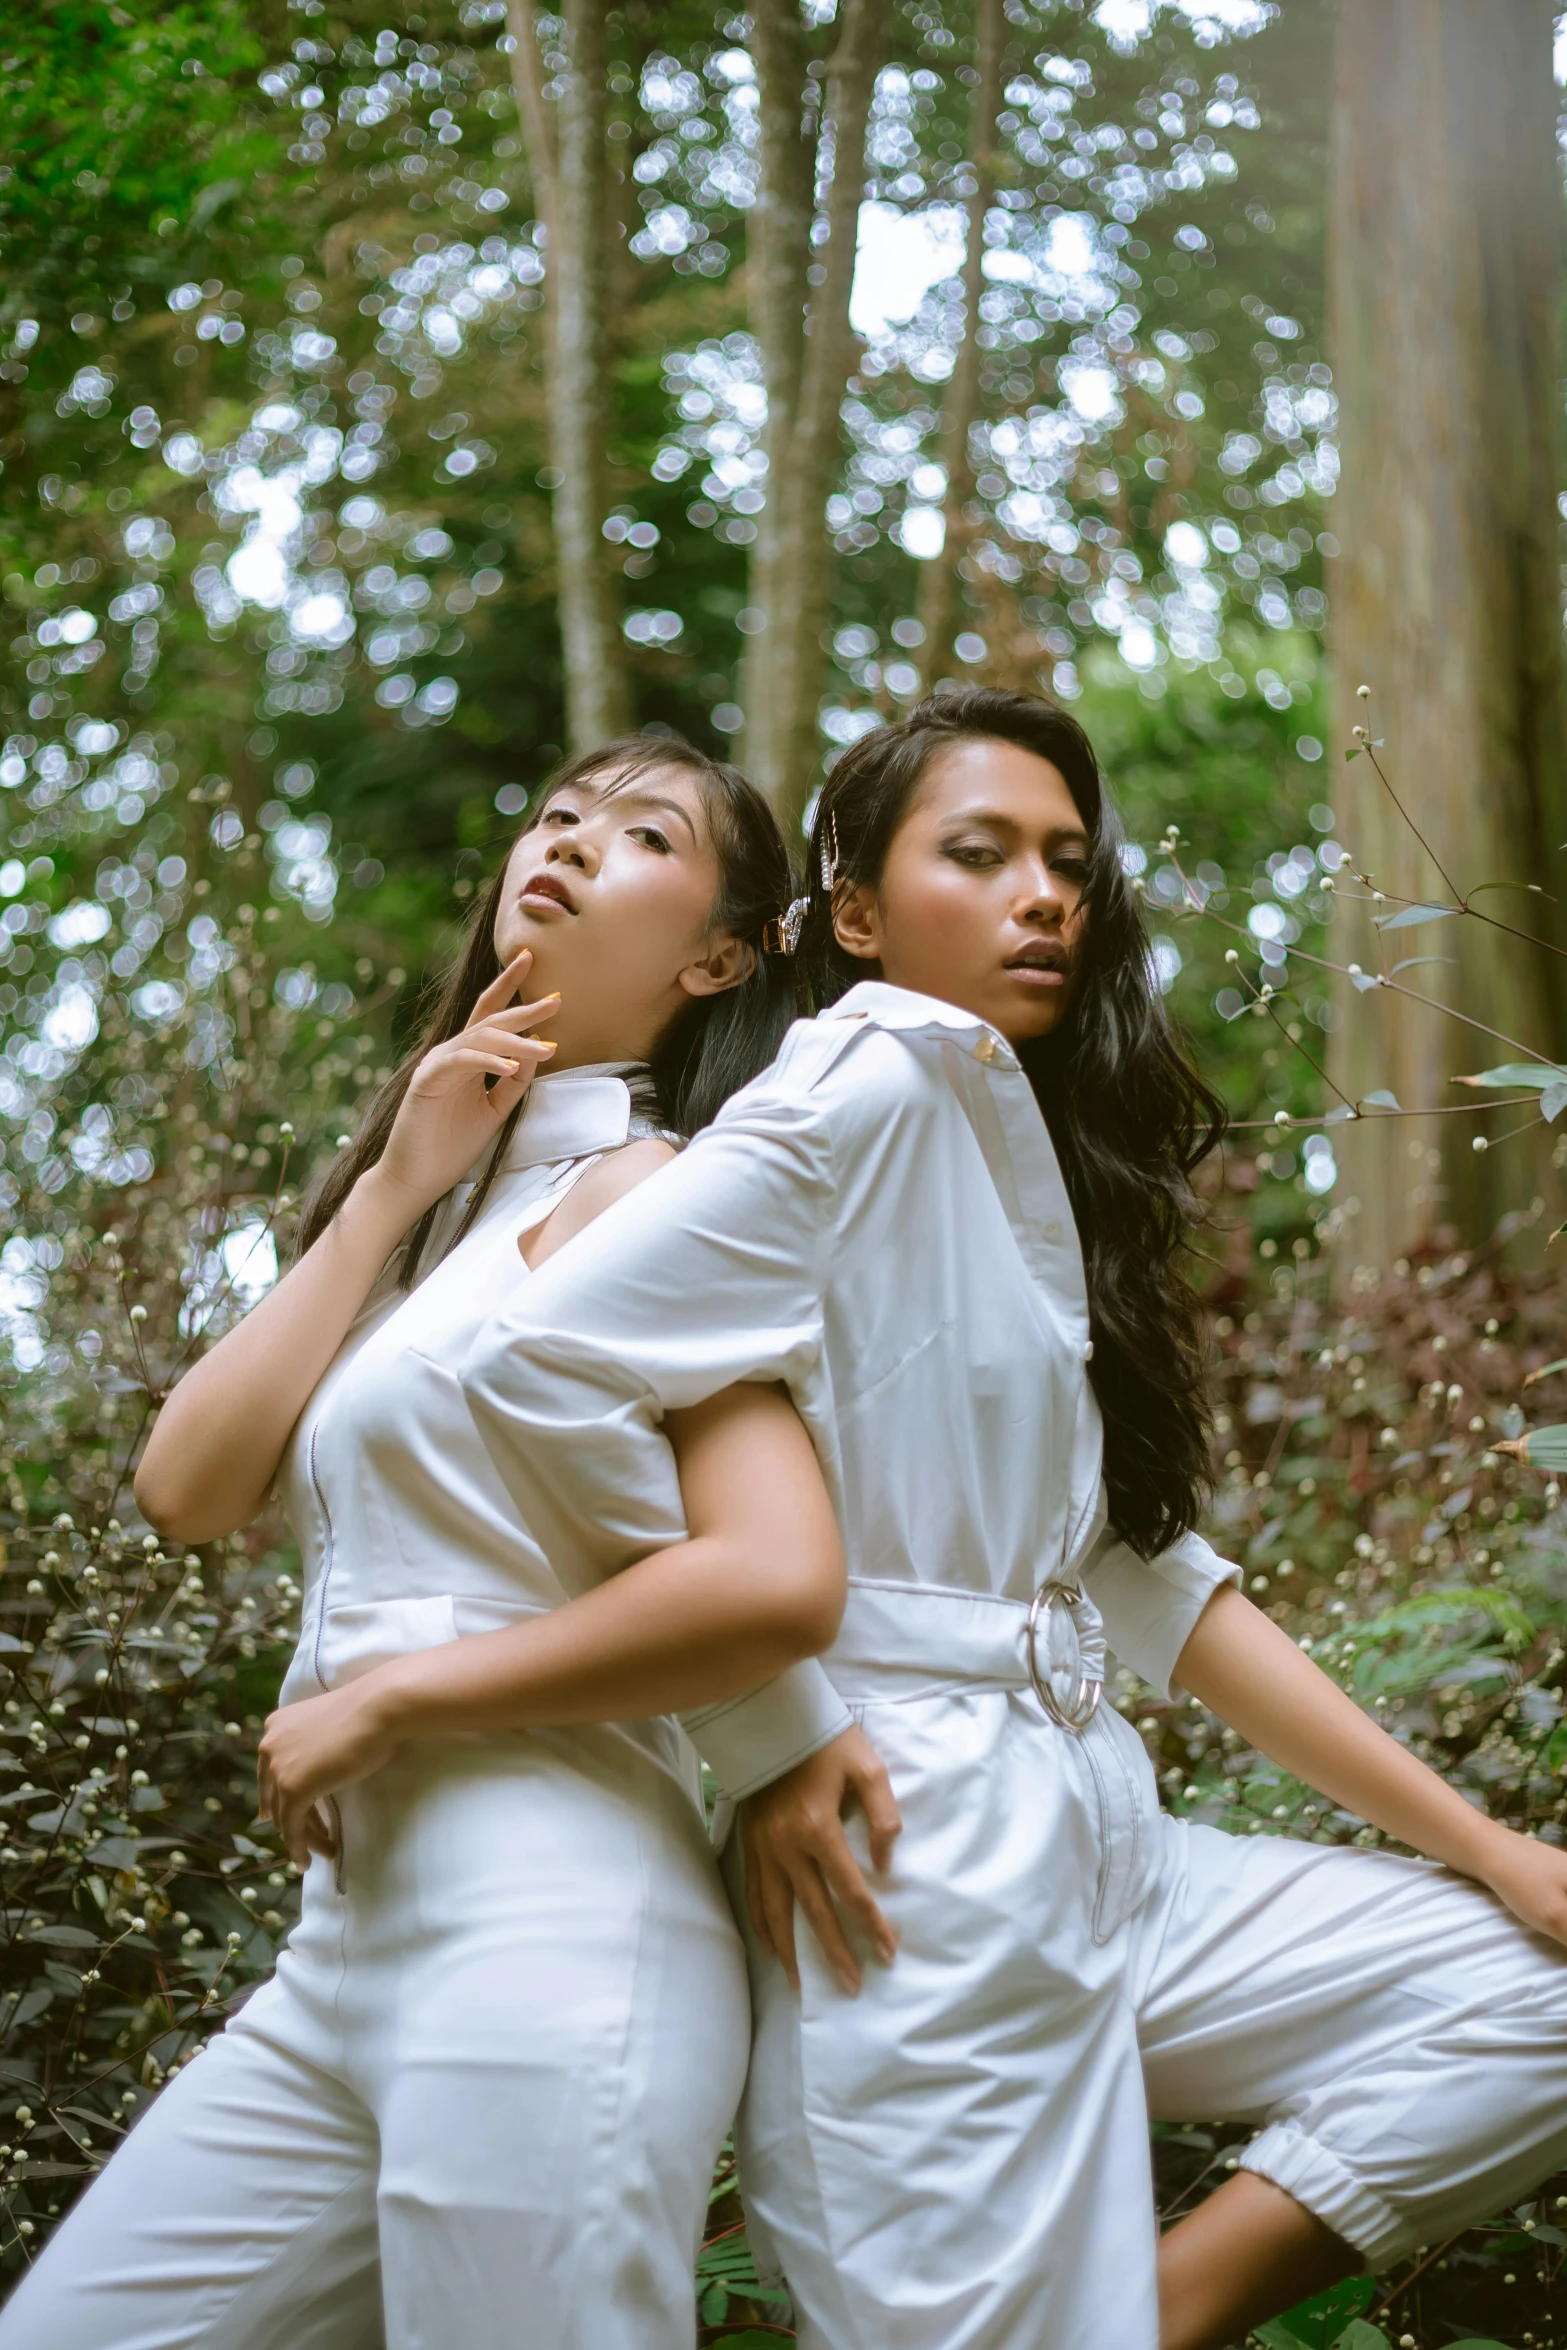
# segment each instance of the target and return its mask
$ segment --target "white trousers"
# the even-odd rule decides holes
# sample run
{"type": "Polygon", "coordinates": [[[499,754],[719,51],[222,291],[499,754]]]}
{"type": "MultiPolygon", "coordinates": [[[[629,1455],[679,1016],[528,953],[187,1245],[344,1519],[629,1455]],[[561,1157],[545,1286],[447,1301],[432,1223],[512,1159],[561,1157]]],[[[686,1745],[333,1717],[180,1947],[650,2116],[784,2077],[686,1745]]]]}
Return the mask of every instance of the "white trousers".
{"type": "Polygon", "coordinates": [[[307,1872],[302,1918],[271,1980],[157,2101],[64,2224],[0,2316],[2,2350],[402,2350],[686,2350],[696,2340],[693,2273],[714,2163],[741,2091],[749,2025],[741,1947],[693,1805],[654,1769],[615,1761],[613,1741],[590,1734],[556,1742],[577,1768],[524,1739],[427,1745],[344,1798],[344,1890],[319,1859],[307,1872]]]}
{"type": "Polygon", "coordinates": [[[904,1820],[883,1902],[902,1939],[893,1965],[868,1964],[860,1996],[846,1997],[802,1930],[800,1997],[751,1947],[756,2043],[738,2143],[754,2238],[786,2275],[809,2350],[1157,2350],[1155,2221],[1148,2120],[1253,2120],[1261,2126],[1242,2161],[1291,2193],[1377,2266],[1494,2213],[1567,2160],[1567,1950],[1530,1934],[1487,1893],[1432,1864],[1374,1852],[1234,1836],[1165,1819],[1140,1741],[1108,1708],[1081,1739],[1048,1727],[1032,1696],[991,1690],[868,1705],[863,1726],[887,1761],[904,1820]]]}

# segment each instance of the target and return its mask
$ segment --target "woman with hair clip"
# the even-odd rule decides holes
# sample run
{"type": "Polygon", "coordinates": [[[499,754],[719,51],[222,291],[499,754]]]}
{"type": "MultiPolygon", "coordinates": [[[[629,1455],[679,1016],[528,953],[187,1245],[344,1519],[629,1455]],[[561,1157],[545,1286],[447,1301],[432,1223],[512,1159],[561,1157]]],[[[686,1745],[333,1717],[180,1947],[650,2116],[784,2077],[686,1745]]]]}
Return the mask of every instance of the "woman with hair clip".
{"type": "Polygon", "coordinates": [[[528,1523],[568,1550],[670,1540],[680,1504],[661,1423],[742,1379],[787,1381],[826,1467],[850,1565],[848,1606],[834,1647],[692,1727],[729,1796],[749,1797],[741,1840],[757,2033],[739,2143],[748,2209],[781,2262],[811,2350],[1195,2350],[1224,2343],[1356,2264],[1382,2265],[1500,2209],[1567,2156],[1567,1856],[1490,1822],[1373,1724],[1251,1603],[1196,1529],[1209,1460],[1199,1315],[1184,1265],[1193,1169],[1222,1133],[1223,1110],[1173,1040],[1091,746],[1071,716],[1039,698],[980,689],[933,700],[844,753],[820,795],[808,892],[786,924],[824,1009],[679,1160],[597,1228],[591,1266],[568,1252],[494,1317],[461,1370],[475,1416],[528,1523]],[[1281,1766],[1431,1859],[1231,1836],[1164,1818],[1141,1741],[1102,1696],[1105,1642],[1161,1691],[1177,1681],[1281,1766]],[[1148,2118],[1255,2120],[1237,2176],[1159,2241],[1148,2153],[1148,2118]]]}
{"type": "Polygon", "coordinates": [[[643,1179],[772,1056],[793,1008],[791,972],[762,942],[789,891],[789,861],[772,814],[743,778],[677,741],[635,741],[581,758],[550,783],[473,920],[465,951],[415,1044],[303,1211],[299,1261],[275,1290],[183,1379],[167,1402],[136,1477],[146,1517],[176,1541],[209,1541],[249,1522],[277,1481],[307,1564],[302,1638],[261,1747],[262,1797],[304,1873],[302,1916],[271,1979],[153,2106],[0,2314],[4,2350],[592,2350],[678,2350],[696,2339],[693,2269],[715,2159],[741,2090],[749,2031],[743,1954],[705,1835],[694,1757],[663,1714],[750,1688],[829,1641],[842,1607],[842,1554],[812,1447],[782,1392],[755,1384],[670,1419],[686,1539],[603,1586],[594,1556],[519,1522],[472,1424],[455,1372],[482,1325],[570,1235],[643,1179]]]}

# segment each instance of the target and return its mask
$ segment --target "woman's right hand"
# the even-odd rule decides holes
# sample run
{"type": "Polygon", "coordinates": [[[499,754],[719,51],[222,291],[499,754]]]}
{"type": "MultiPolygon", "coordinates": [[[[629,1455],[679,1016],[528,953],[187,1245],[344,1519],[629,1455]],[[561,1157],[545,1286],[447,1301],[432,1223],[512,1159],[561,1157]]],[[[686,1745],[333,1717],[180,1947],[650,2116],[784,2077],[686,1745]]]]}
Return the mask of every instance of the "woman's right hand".
{"type": "Polygon", "coordinates": [[[292,1428],[392,1252],[422,1216],[482,1157],[555,1047],[527,1033],[552,1014],[559,997],[513,1006],[532,959],[524,950],[479,997],[465,1030],[426,1054],[415,1069],[380,1162],[360,1178],[327,1229],[275,1287],[187,1373],[166,1400],[136,1473],[135,1496],[147,1517],[164,1535],[184,1543],[206,1542],[249,1523],[264,1505],[292,1428]]]}
{"type": "Polygon", "coordinates": [[[411,1224],[465,1175],[492,1142],[556,1046],[526,1033],[551,1016],[560,1001],[557,993],[535,1002],[512,1004],[532,962],[532,952],[524,948],[477,999],[467,1026],[456,1037],[434,1047],[416,1067],[380,1160],[363,1180],[379,1193],[400,1199],[411,1224]]]}

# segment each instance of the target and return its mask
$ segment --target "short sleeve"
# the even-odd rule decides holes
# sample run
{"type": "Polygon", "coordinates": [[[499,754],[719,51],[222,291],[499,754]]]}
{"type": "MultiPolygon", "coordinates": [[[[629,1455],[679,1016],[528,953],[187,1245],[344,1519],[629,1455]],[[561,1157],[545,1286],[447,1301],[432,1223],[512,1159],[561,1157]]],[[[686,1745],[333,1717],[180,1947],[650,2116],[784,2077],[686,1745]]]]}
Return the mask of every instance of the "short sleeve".
{"type": "Polygon", "coordinates": [[[1220,1557],[1201,1536],[1191,1531],[1148,1561],[1108,1533],[1083,1569],[1083,1586],[1103,1617],[1107,1643],[1117,1656],[1164,1697],[1170,1697],[1179,1656],[1213,1593],[1224,1583],[1239,1583],[1243,1570],[1220,1557]]]}
{"type": "MultiPolygon", "coordinates": [[[[686,1534],[678,1477],[661,1421],[666,1410],[698,1403],[738,1381],[786,1383],[809,1426],[836,1492],[836,1457],[829,1416],[822,1408],[823,1270],[831,1243],[833,1198],[828,1140],[810,1102],[764,1086],[749,1089],[683,1153],[560,1249],[481,1332],[459,1372],[476,1424],[514,1503],[570,1593],[686,1534]]],[[[850,1726],[850,1715],[815,1661],[795,1667],[752,1697],[696,1711],[685,1724],[728,1795],[739,1796],[770,1780],[850,1726]]]]}

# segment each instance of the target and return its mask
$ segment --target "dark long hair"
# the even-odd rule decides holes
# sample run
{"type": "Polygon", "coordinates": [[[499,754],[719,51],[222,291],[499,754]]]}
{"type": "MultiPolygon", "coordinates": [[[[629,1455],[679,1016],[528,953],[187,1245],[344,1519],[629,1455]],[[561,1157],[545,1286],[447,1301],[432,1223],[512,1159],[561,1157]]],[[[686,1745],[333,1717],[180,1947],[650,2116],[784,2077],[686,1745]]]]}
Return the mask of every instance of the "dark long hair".
{"type": "MultiPolygon", "coordinates": [[[[549,779],[527,812],[528,830],[558,793],[612,775],[618,784],[655,771],[691,774],[698,784],[721,876],[710,922],[753,947],[752,968],[738,985],[712,996],[696,998],[678,1012],[654,1046],[648,1070],[655,1114],[666,1129],[688,1137],[713,1118],[726,1099],[769,1064],[798,1008],[793,964],[764,948],[764,933],[788,900],[792,882],[789,854],[769,804],[740,772],[677,738],[638,737],[611,741],[569,763],[549,779]]],[[[500,973],[493,937],[510,853],[471,912],[460,956],[429,997],[419,1031],[393,1073],[371,1101],[356,1136],[329,1165],[303,1202],[297,1246],[302,1254],[327,1227],[360,1176],[380,1160],[416,1066],[433,1047],[456,1036],[467,1024],[479,997],[500,973]]],[[[492,1187],[522,1104],[500,1132],[467,1208],[457,1239],[471,1227],[492,1187]]],[[[403,1247],[399,1279],[411,1287],[440,1202],[416,1223],[403,1247]]]]}
{"type": "Polygon", "coordinates": [[[823,843],[836,839],[839,882],[879,887],[890,845],[931,762],[959,738],[990,738],[1015,744],[1054,764],[1067,783],[1091,842],[1074,1007],[1057,1032],[1023,1047],[1020,1056],[1056,1148],[1084,1252],[1093,1343],[1090,1379],[1103,1416],[1110,1522],[1123,1540],[1148,1557],[1195,1525],[1209,1488],[1210,1411],[1205,1394],[1197,1299],[1187,1269],[1187,1239],[1200,1214],[1189,1178],[1225,1132],[1226,1107],[1186,1058],[1153,980],[1147,932],[1121,862],[1122,829],[1085,732],[1066,711],[1042,696],[976,687],[927,698],[900,722],[863,737],[840,757],[821,793],[813,827],[799,959],[815,1002],[831,1003],[868,970],[837,943],[822,865],[823,843]]]}

